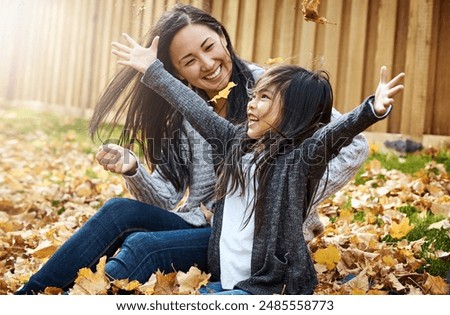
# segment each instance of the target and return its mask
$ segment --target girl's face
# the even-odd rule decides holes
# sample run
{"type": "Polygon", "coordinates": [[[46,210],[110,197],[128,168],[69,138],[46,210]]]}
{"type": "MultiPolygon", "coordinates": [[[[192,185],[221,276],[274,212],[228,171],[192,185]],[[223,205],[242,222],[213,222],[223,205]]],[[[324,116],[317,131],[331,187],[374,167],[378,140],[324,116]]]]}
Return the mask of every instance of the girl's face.
{"type": "Polygon", "coordinates": [[[179,76],[194,86],[205,91],[211,98],[226,87],[231,80],[232,64],[229,52],[226,47],[226,42],[225,38],[206,26],[198,24],[186,26],[175,35],[170,46],[170,52],[171,60],[179,76]]]}
{"type": "Polygon", "coordinates": [[[247,106],[247,111],[248,127],[247,134],[250,138],[257,139],[263,136],[265,132],[276,129],[281,117],[281,103],[278,97],[275,98],[274,87],[269,86],[268,88],[257,91],[253,96],[247,106]]]}

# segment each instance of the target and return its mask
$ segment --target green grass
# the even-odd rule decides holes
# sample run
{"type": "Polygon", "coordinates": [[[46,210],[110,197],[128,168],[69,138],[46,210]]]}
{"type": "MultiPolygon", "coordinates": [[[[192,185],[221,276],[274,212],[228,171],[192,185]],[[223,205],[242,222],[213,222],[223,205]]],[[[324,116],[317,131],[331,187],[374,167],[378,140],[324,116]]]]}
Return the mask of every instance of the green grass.
{"type": "Polygon", "coordinates": [[[424,243],[422,244],[420,258],[424,259],[426,263],[418,271],[426,271],[432,275],[446,278],[447,274],[450,269],[450,261],[447,259],[434,258],[437,251],[441,250],[445,252],[450,252],[450,237],[445,229],[429,229],[430,225],[445,219],[443,216],[434,214],[428,211],[424,217],[420,215],[420,213],[414,206],[404,206],[397,209],[406,215],[410,219],[410,224],[414,224],[414,228],[404,237],[401,239],[395,239],[388,235],[382,240],[393,244],[394,243],[406,239],[411,242],[424,239],[424,243]]]}

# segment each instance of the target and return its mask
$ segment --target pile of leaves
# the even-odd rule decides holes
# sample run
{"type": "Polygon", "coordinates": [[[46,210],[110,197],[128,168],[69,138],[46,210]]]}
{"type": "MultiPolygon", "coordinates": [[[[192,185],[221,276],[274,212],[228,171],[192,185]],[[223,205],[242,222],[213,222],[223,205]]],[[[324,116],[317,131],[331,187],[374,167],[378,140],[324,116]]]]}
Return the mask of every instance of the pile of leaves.
{"type": "MultiPolygon", "coordinates": [[[[448,285],[445,280],[450,264],[450,179],[446,167],[431,155],[418,170],[411,173],[385,167],[385,163],[374,149],[369,160],[354,180],[338,193],[326,200],[320,207],[321,216],[326,228],[322,235],[312,240],[309,245],[319,278],[316,294],[444,294],[448,292],[448,285]]],[[[86,222],[106,200],[115,197],[130,197],[120,176],[109,173],[97,164],[95,157],[99,143],[94,143],[88,138],[86,121],[26,111],[0,109],[0,114],[3,118],[0,122],[1,159],[0,170],[0,294],[11,294],[42,266],[61,244],[86,222]]],[[[176,271],[166,274],[156,271],[145,284],[123,279],[110,282],[103,272],[106,257],[102,257],[94,273],[86,267],[80,270],[75,285],[67,294],[190,294],[198,294],[198,289],[208,283],[210,276],[194,266],[187,272],[176,271]]],[[[61,294],[59,288],[48,288],[44,294],[61,294]]]]}

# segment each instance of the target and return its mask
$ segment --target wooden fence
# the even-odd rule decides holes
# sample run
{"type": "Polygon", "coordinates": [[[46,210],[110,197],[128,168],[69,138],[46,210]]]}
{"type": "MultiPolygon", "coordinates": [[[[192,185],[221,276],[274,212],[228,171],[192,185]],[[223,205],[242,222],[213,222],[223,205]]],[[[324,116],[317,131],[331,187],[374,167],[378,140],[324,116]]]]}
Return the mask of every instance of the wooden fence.
{"type": "MultiPolygon", "coordinates": [[[[449,60],[450,42],[450,0],[322,0],[319,7],[320,15],[326,17],[330,24],[318,24],[304,20],[301,10],[302,0],[195,0],[181,2],[195,5],[209,12],[225,25],[241,57],[263,65],[270,58],[281,57],[287,62],[315,68],[324,68],[330,73],[335,93],[335,107],[341,111],[348,111],[373,91],[377,84],[379,65],[387,65],[390,74],[406,71],[405,89],[392,115],[386,120],[375,125],[371,131],[409,135],[415,137],[430,135],[450,136],[450,64],[449,60]]],[[[117,69],[116,60],[110,53],[110,41],[120,40],[120,33],[126,32],[137,38],[143,36],[164,10],[180,1],[162,0],[0,0],[0,104],[33,104],[78,115],[89,116],[100,93],[117,69]]]]}

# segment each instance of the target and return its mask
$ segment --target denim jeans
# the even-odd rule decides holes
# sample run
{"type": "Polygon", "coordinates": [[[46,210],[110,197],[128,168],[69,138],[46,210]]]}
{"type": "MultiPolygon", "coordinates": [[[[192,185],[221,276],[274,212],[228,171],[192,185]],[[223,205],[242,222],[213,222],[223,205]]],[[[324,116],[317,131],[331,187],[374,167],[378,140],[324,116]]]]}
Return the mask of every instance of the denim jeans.
{"type": "Polygon", "coordinates": [[[252,294],[248,292],[240,289],[227,290],[223,289],[220,282],[210,282],[205,286],[200,288],[199,293],[202,295],[250,295],[252,294]]]}
{"type": "Polygon", "coordinates": [[[66,241],[28,282],[14,294],[31,294],[40,292],[49,286],[58,287],[66,290],[72,286],[80,268],[87,267],[94,269],[100,258],[105,255],[109,257],[105,269],[107,274],[114,279],[124,279],[137,280],[144,284],[157,269],[166,272],[171,272],[175,270],[188,271],[191,266],[196,265],[202,270],[206,270],[207,264],[207,252],[208,242],[211,232],[210,228],[196,228],[186,222],[177,215],[165,210],[135,200],[123,198],[114,198],[105,203],[76,233],[66,241]],[[119,248],[118,254],[112,257],[119,248]]]}

